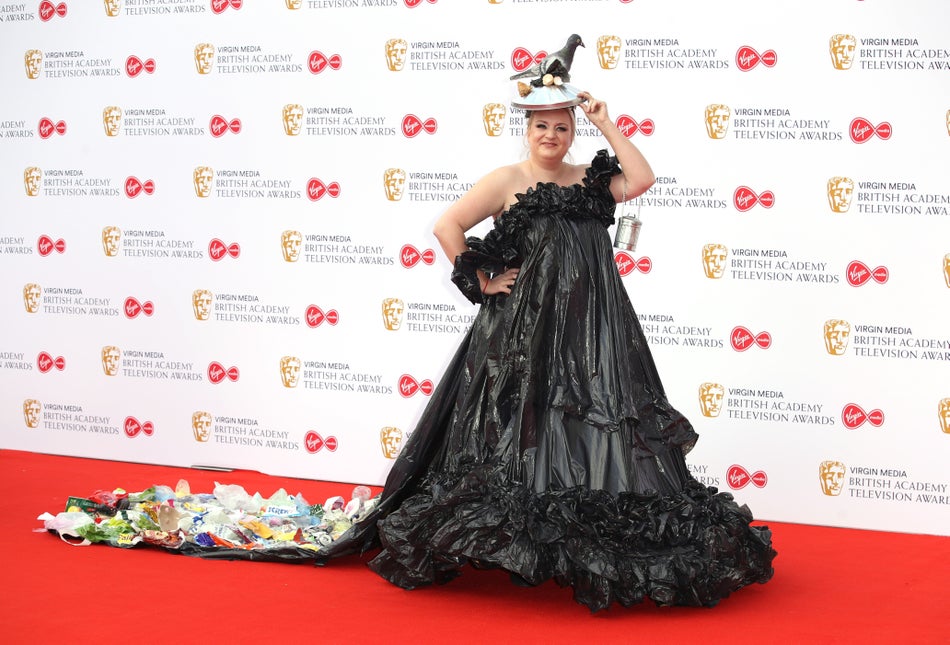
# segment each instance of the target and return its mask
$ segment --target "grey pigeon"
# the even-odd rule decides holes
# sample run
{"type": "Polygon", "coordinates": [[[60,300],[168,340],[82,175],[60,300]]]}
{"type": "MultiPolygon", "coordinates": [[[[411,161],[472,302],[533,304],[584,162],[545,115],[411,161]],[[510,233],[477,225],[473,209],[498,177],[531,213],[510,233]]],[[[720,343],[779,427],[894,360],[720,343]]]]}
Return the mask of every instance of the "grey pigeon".
{"type": "Polygon", "coordinates": [[[559,76],[566,82],[570,80],[569,72],[572,64],[575,51],[578,46],[585,47],[580,35],[572,34],[568,39],[564,47],[557,51],[547,55],[542,61],[525,70],[511,76],[510,80],[532,77],[536,77],[539,79],[548,73],[559,76]]]}

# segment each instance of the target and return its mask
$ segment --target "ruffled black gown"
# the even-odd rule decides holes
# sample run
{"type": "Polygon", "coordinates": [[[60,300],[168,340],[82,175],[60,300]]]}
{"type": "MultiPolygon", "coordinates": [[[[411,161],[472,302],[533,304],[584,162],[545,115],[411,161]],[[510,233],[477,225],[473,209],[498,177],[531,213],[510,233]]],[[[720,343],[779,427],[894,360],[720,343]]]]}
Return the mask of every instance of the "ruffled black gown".
{"type": "Polygon", "coordinates": [[[615,266],[607,227],[612,225],[615,202],[609,191],[610,178],[620,170],[615,158],[598,152],[581,185],[538,184],[498,219],[484,240],[469,238],[469,250],[457,262],[453,280],[472,301],[481,302],[475,268],[496,271],[518,265],[521,271],[510,295],[488,296],[437,387],[420,421],[391,470],[377,511],[331,548],[328,557],[375,545],[376,531],[383,550],[369,563],[372,569],[395,584],[408,589],[453,579],[463,566],[507,569],[517,583],[535,585],[550,579],[573,587],[575,599],[596,611],[617,602],[630,606],[648,597],[659,605],[712,605],[738,588],[771,578],[774,553],[768,528],[750,526],[751,512],[728,495],[692,479],[683,458],[698,438],[688,421],[669,404],[646,341],[615,266]]]}

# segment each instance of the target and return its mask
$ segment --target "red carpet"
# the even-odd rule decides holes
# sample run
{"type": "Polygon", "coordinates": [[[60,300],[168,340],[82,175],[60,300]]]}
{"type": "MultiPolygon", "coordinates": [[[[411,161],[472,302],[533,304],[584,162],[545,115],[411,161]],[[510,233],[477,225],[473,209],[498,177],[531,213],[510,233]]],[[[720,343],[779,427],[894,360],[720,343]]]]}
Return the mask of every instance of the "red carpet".
{"type": "Polygon", "coordinates": [[[392,586],[367,569],[363,560],[352,556],[325,567],[237,561],[213,561],[174,555],[146,547],[124,550],[101,545],[73,548],[47,532],[35,532],[39,513],[62,511],[67,495],[85,496],[99,489],[142,490],[155,483],[173,486],[184,477],[195,491],[210,492],[216,480],[268,496],[281,487],[314,503],[336,493],[348,497],[353,486],[269,476],[247,471],[222,473],[45,455],[5,450],[0,451],[0,517],[3,521],[2,564],[4,583],[0,589],[0,622],[5,643],[97,643],[122,641],[152,643],[280,643],[302,641],[333,643],[442,643],[679,642],[745,644],[823,642],[850,643],[950,643],[950,600],[946,591],[950,574],[950,542],[948,538],[770,523],[778,555],[775,576],[769,584],[746,587],[712,609],[658,608],[649,603],[627,609],[617,607],[594,615],[572,601],[570,591],[551,583],[535,588],[514,587],[501,572],[468,570],[449,585],[408,592],[392,586]]]}

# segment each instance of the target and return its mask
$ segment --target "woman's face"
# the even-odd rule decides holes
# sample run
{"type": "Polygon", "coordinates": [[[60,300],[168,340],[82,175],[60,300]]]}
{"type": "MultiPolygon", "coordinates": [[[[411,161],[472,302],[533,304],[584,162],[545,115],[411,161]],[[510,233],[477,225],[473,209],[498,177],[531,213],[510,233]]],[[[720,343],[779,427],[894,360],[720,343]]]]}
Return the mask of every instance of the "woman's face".
{"type": "Polygon", "coordinates": [[[534,111],[528,121],[527,140],[531,157],[537,159],[561,160],[567,153],[574,139],[574,125],[572,113],[568,109],[556,110],[534,111]]]}

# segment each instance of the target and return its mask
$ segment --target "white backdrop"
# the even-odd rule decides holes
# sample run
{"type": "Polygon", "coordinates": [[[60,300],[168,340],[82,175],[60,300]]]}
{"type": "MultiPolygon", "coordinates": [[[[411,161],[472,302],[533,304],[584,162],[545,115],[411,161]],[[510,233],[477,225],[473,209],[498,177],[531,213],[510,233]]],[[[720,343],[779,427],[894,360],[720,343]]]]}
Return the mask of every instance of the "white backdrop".
{"type": "MultiPolygon", "coordinates": [[[[660,180],[642,201],[643,231],[637,253],[616,258],[674,404],[690,417],[703,438],[688,460],[696,478],[733,493],[765,519],[950,535],[950,331],[950,39],[948,6],[941,0],[811,0],[795,3],[616,0],[247,0],[74,1],[0,3],[0,321],[0,447],[153,463],[249,468],[289,476],[380,484],[475,311],[447,280],[450,268],[429,231],[444,208],[487,171],[523,155],[522,117],[508,106],[515,91],[507,76],[577,32],[587,45],[576,56],[571,82],[595,93],[650,160],[660,180]],[[491,128],[494,103],[507,108],[491,128]]],[[[572,158],[583,163],[605,144],[581,115],[572,158]]]]}

